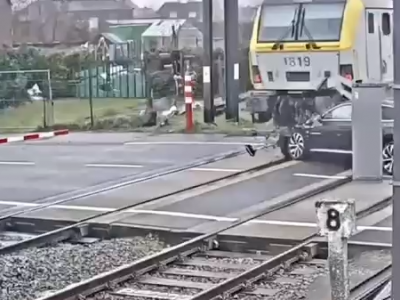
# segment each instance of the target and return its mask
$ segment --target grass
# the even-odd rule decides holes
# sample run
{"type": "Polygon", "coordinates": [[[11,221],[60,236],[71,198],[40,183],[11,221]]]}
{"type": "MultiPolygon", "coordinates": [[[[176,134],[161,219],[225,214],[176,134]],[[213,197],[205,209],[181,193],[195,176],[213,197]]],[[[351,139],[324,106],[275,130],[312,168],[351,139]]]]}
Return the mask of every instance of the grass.
{"type": "MultiPolygon", "coordinates": [[[[230,135],[246,135],[250,134],[255,130],[271,130],[271,123],[265,124],[252,124],[250,113],[243,111],[240,112],[240,118],[239,123],[235,123],[227,121],[224,114],[220,115],[215,118],[215,125],[210,125],[203,123],[203,110],[195,110],[194,113],[195,133],[220,133],[230,135]]],[[[169,121],[169,125],[157,129],[156,131],[160,133],[182,133],[186,131],[186,117],[187,116],[183,115],[173,117],[169,121]]],[[[148,131],[155,129],[144,129],[148,131]]]]}
{"type": "MultiPolygon", "coordinates": [[[[34,101],[36,102],[26,104],[17,108],[9,108],[0,112],[0,130],[5,131],[33,130],[43,125],[44,110],[42,101],[34,101]]],[[[90,107],[88,99],[58,99],[54,101],[54,124],[81,124],[90,121],[90,107]]],[[[144,101],[139,99],[100,98],[98,99],[93,99],[93,111],[95,118],[99,118],[115,116],[121,114],[131,114],[135,113],[143,107],[144,101]]]]}
{"type": "MultiPolygon", "coordinates": [[[[138,117],[138,112],[145,108],[145,100],[139,99],[105,98],[93,99],[93,111],[95,119],[95,124],[91,127],[89,99],[58,99],[54,101],[54,129],[63,128],[68,128],[72,130],[123,131],[134,131],[154,133],[181,133],[185,132],[186,122],[186,115],[180,115],[172,117],[169,121],[169,125],[164,126],[142,127],[141,117],[138,117]]],[[[0,133],[13,133],[40,130],[43,128],[43,116],[44,110],[42,101],[37,101],[32,103],[27,103],[20,107],[7,109],[0,112],[0,133]]],[[[216,116],[215,125],[203,124],[203,111],[200,109],[194,111],[195,129],[195,133],[221,133],[231,135],[247,135],[254,130],[269,130],[272,124],[253,124],[249,113],[245,111],[240,111],[240,118],[239,123],[234,123],[226,120],[224,115],[216,116]]]]}

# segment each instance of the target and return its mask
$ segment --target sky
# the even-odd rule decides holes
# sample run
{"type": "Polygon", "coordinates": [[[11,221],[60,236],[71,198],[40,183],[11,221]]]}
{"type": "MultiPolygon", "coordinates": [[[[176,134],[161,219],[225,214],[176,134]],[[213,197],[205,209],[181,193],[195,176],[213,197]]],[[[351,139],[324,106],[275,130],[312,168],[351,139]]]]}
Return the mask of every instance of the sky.
{"type": "MultiPolygon", "coordinates": [[[[134,3],[142,7],[147,6],[147,7],[151,7],[157,9],[165,2],[167,1],[165,0],[132,0],[134,3]]],[[[263,1],[261,0],[239,0],[239,3],[242,5],[250,4],[252,5],[256,5],[263,1]]],[[[219,0],[222,2],[223,2],[223,0],[219,0]]],[[[183,0],[180,1],[184,2],[183,0]]],[[[234,0],[230,0],[232,1],[234,0]]]]}

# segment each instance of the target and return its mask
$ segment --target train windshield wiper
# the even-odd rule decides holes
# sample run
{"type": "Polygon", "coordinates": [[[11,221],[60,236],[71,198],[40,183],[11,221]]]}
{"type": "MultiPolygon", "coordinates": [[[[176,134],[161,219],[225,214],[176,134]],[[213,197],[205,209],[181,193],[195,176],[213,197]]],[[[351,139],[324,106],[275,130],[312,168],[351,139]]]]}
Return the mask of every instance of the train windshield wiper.
{"type": "Polygon", "coordinates": [[[303,31],[309,40],[309,43],[307,43],[307,48],[316,49],[318,49],[322,48],[318,46],[313,37],[311,33],[305,24],[305,18],[306,10],[304,7],[303,10],[301,13],[300,20],[299,37],[303,35],[303,31]]]}
{"type": "Polygon", "coordinates": [[[283,41],[287,36],[294,37],[295,35],[296,23],[296,19],[298,11],[298,10],[296,7],[293,18],[289,25],[287,29],[278,39],[273,45],[271,50],[275,50],[279,49],[283,41]]]}

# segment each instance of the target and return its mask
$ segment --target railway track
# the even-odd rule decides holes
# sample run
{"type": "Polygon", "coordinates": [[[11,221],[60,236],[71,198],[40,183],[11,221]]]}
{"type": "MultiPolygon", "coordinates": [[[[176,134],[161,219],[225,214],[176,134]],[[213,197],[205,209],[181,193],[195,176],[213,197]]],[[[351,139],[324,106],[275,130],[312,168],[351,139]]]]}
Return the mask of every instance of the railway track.
{"type": "Polygon", "coordinates": [[[301,251],[281,254],[279,259],[271,255],[252,255],[248,253],[238,253],[219,251],[206,251],[179,261],[173,264],[149,273],[137,279],[129,280],[110,290],[101,292],[87,298],[89,300],[116,299],[180,299],[184,300],[201,299],[211,299],[215,296],[222,294],[229,288],[230,293],[236,292],[235,299],[262,299],[268,297],[279,299],[291,298],[296,297],[301,298],[314,278],[325,271],[325,265],[317,263],[313,265],[311,252],[301,251]],[[252,274],[256,269],[268,263],[266,273],[256,276],[252,274]],[[236,281],[243,276],[247,276],[249,280],[244,283],[236,281]]]}
{"type": "MultiPolygon", "coordinates": [[[[271,279],[280,274],[284,277],[298,279],[303,284],[302,278],[309,281],[321,271],[323,267],[307,264],[306,258],[311,259],[313,254],[309,246],[312,236],[301,244],[290,250],[278,253],[256,255],[249,253],[227,253],[218,248],[218,234],[266,214],[301,201],[349,182],[351,178],[333,180],[317,189],[303,189],[301,194],[294,196],[292,192],[286,199],[280,199],[279,203],[274,203],[269,207],[222,228],[160,252],[152,256],[138,261],[132,257],[130,261],[137,261],[126,266],[102,275],[98,275],[82,283],[62,290],[67,285],[75,281],[70,278],[55,292],[53,291],[42,299],[50,300],[79,299],[84,295],[88,299],[138,299],[150,299],[143,292],[152,293],[152,299],[175,299],[165,295],[165,288],[172,289],[182,299],[197,296],[193,299],[209,299],[210,295],[228,295],[228,299],[234,293],[240,299],[264,299],[269,290],[278,290],[278,294],[287,294],[283,288],[288,284],[280,280],[270,283],[271,279]],[[316,272],[308,274],[294,275],[289,272],[306,267],[316,272]],[[136,296],[120,295],[123,288],[131,293],[135,292],[141,294],[136,296]],[[248,291],[243,293],[243,287],[256,286],[255,292],[248,291]],[[183,286],[188,281],[193,282],[188,286],[183,286]],[[146,285],[153,287],[148,290],[144,289],[146,285]],[[185,267],[184,263],[195,264],[185,267]],[[201,276],[192,273],[197,270],[201,276]],[[181,282],[177,287],[173,287],[177,282],[181,282]],[[110,286],[116,286],[111,292],[110,286]],[[160,293],[155,297],[154,292],[160,293]],[[221,269],[218,265],[224,264],[221,269]],[[202,284],[202,288],[197,288],[202,284]]],[[[24,234],[20,232],[12,232],[14,220],[18,220],[18,215],[27,213],[24,211],[9,215],[0,220],[1,229],[0,236],[0,255],[4,256],[11,255],[17,251],[63,242],[81,242],[88,234],[88,223],[94,219],[132,208],[145,202],[151,202],[167,196],[180,194],[204,185],[202,184],[136,204],[121,208],[111,212],[102,213],[69,225],[53,230],[35,234],[24,234]]],[[[221,180],[232,179],[250,172],[256,172],[269,166],[261,166],[250,170],[234,174],[218,180],[211,181],[205,184],[211,184],[221,180]]],[[[365,216],[370,212],[380,208],[376,206],[360,213],[359,216],[365,216]]],[[[89,261],[85,261],[87,269],[94,269],[89,261]]],[[[54,205],[46,203],[44,208],[54,205]]],[[[23,297],[7,299],[27,299],[23,297]]],[[[90,255],[88,250],[84,255],[90,255]]],[[[70,268],[66,265],[60,268],[70,268]]],[[[113,252],[117,250],[106,250],[113,252]]]]}
{"type": "MultiPolygon", "coordinates": [[[[224,232],[267,213],[300,201],[314,195],[331,189],[335,186],[346,183],[349,179],[342,179],[320,190],[309,191],[292,199],[253,215],[178,245],[166,249],[158,253],[131,263],[119,268],[65,288],[42,298],[39,300],[64,300],[137,299],[189,299],[196,300],[221,298],[226,299],[261,299],[274,299],[279,295],[283,295],[281,299],[300,299],[301,290],[292,286],[304,286],[306,282],[311,282],[313,277],[319,275],[326,266],[319,261],[314,259],[318,252],[312,243],[317,236],[313,234],[293,248],[275,253],[259,254],[241,253],[230,253],[219,250],[218,243],[218,236],[224,232]],[[295,290],[294,294],[288,293],[288,289],[295,290]]],[[[376,205],[358,213],[358,217],[364,217],[382,207],[389,200],[385,200],[376,205]]]]}

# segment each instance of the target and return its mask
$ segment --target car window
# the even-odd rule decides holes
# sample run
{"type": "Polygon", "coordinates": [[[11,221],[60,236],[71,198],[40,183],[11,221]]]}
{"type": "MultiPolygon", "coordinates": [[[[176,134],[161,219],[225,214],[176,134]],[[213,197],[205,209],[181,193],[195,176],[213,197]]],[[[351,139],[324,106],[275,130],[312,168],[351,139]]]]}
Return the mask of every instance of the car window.
{"type": "Polygon", "coordinates": [[[322,118],[328,120],[330,119],[341,120],[349,120],[351,119],[352,109],[351,105],[345,105],[335,108],[328,113],[322,118]]]}
{"type": "Polygon", "coordinates": [[[392,107],[386,106],[382,106],[382,120],[394,120],[394,108],[392,107]]]}

